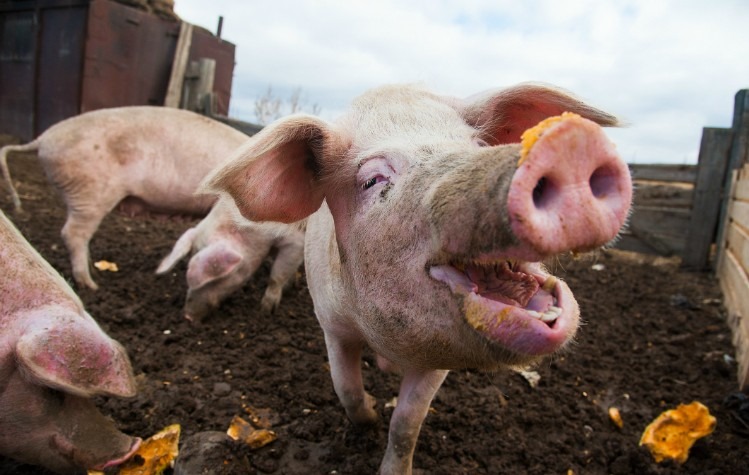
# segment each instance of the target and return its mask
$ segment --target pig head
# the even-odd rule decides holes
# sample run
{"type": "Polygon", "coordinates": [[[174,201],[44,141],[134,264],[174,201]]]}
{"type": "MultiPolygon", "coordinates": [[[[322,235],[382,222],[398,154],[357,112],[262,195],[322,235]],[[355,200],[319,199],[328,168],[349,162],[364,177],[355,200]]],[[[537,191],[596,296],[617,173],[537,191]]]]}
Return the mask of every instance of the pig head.
{"type": "Polygon", "coordinates": [[[185,319],[199,322],[222,302],[227,297],[242,287],[254,274],[273,249],[275,254],[267,286],[260,304],[262,312],[273,313],[280,303],[284,287],[293,279],[304,258],[304,222],[292,224],[271,222],[257,223],[243,219],[232,199],[222,199],[215,204],[211,211],[196,227],[188,229],[176,242],[170,254],[163,259],[156,272],[160,274],[168,272],[183,257],[192,252],[187,271],[188,290],[184,307],[185,319]]]}
{"type": "Polygon", "coordinates": [[[614,239],[627,217],[631,199],[631,182],[627,167],[603,133],[600,125],[616,125],[616,119],[555,88],[527,84],[462,99],[440,96],[413,86],[390,86],[372,90],[355,100],[349,112],[333,124],[308,116],[289,117],[269,126],[244,146],[204,184],[204,189],[231,195],[245,218],[291,222],[309,216],[305,249],[305,267],[317,317],[324,331],[335,389],[352,421],[360,423],[375,421],[374,399],[363,390],[359,359],[365,344],[403,372],[398,404],[391,419],[388,445],[380,473],[410,473],[416,439],[431,401],[449,369],[470,368],[492,369],[509,365],[524,365],[564,348],[576,332],[580,310],[567,284],[548,273],[539,261],[561,253],[590,251],[614,239]],[[546,118],[572,112],[544,128],[520,145],[522,133],[546,118]]]}
{"type": "Polygon", "coordinates": [[[137,449],[140,439],[127,436],[116,429],[112,421],[102,416],[89,398],[96,395],[134,396],[135,385],[130,364],[125,351],[119,344],[107,336],[85,311],[81,302],[66,283],[26,241],[0,211],[0,272],[4,276],[0,281],[0,433],[0,453],[23,462],[43,466],[53,471],[68,473],[74,470],[104,468],[121,463],[137,449]]]}

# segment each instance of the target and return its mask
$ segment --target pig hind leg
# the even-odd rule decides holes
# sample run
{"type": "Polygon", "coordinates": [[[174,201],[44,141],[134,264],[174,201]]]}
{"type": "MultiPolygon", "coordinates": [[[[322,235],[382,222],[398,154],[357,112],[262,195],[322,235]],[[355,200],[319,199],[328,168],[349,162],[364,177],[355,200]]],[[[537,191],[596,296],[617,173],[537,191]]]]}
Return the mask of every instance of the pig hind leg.
{"type": "Polygon", "coordinates": [[[96,202],[96,206],[77,206],[69,201],[67,218],[62,230],[62,236],[70,255],[73,276],[78,285],[86,286],[96,291],[98,287],[91,276],[90,267],[89,242],[104,218],[116,205],[117,201],[109,203],[96,202]]]}
{"type": "Polygon", "coordinates": [[[295,277],[298,270],[304,259],[304,249],[303,242],[297,243],[285,243],[279,246],[277,255],[272,265],[268,284],[261,302],[261,308],[263,312],[270,313],[274,312],[280,303],[283,290],[290,281],[295,277]]]}
{"type": "Polygon", "coordinates": [[[398,403],[392,415],[389,429],[388,444],[379,472],[381,475],[400,474],[412,474],[412,462],[414,451],[422,424],[427,415],[431,401],[447,375],[448,371],[444,370],[415,370],[411,369],[405,371],[401,384],[398,399],[398,403]]]}
{"type": "Polygon", "coordinates": [[[347,341],[325,331],[325,338],[332,379],[335,391],[344,408],[349,419],[356,424],[372,424],[378,420],[378,415],[374,408],[376,402],[374,398],[364,390],[361,369],[361,358],[363,343],[356,341],[347,341]]]}

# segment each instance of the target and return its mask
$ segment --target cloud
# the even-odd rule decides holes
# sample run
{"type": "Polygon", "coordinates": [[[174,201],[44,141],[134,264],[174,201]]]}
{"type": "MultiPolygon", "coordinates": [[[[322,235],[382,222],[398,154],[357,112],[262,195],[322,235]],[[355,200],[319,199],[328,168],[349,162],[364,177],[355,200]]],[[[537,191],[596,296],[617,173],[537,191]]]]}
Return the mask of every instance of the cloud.
{"type": "Polygon", "coordinates": [[[282,98],[301,86],[311,103],[319,104],[324,118],[333,120],[350,100],[368,88],[385,83],[422,82],[438,92],[464,97],[483,89],[529,81],[539,81],[558,85],[605,109],[623,117],[632,126],[612,133],[624,157],[639,162],[696,163],[702,126],[730,126],[734,94],[749,83],[749,28],[744,27],[749,14],[749,3],[740,0],[715,2],[630,0],[603,2],[595,0],[540,0],[523,2],[503,0],[465,0],[352,2],[339,0],[254,2],[178,0],[175,8],[183,19],[210,28],[221,14],[225,17],[222,37],[237,45],[231,114],[251,121],[254,100],[271,85],[282,98]]]}

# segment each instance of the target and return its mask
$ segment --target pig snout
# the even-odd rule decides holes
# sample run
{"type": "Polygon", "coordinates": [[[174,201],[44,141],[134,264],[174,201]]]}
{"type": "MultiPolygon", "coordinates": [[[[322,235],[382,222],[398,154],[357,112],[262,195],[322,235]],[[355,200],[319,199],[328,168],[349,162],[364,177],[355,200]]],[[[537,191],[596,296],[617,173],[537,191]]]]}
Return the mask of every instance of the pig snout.
{"type": "Polygon", "coordinates": [[[577,115],[555,123],[543,130],[521,159],[510,185],[507,202],[512,230],[526,252],[536,259],[567,251],[587,251],[606,244],[615,238],[628,216],[632,194],[631,178],[626,164],[619,156],[599,125],[577,115]]]}

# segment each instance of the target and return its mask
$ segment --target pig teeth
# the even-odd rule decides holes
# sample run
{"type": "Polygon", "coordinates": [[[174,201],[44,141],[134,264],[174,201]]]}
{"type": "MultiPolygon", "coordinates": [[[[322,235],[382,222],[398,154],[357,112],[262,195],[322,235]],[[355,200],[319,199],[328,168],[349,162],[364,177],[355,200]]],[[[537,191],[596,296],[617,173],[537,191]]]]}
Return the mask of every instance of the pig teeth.
{"type": "Polygon", "coordinates": [[[534,318],[542,321],[548,323],[555,321],[562,313],[562,308],[554,306],[550,306],[545,312],[531,311],[533,310],[527,312],[530,316],[534,318]]]}

